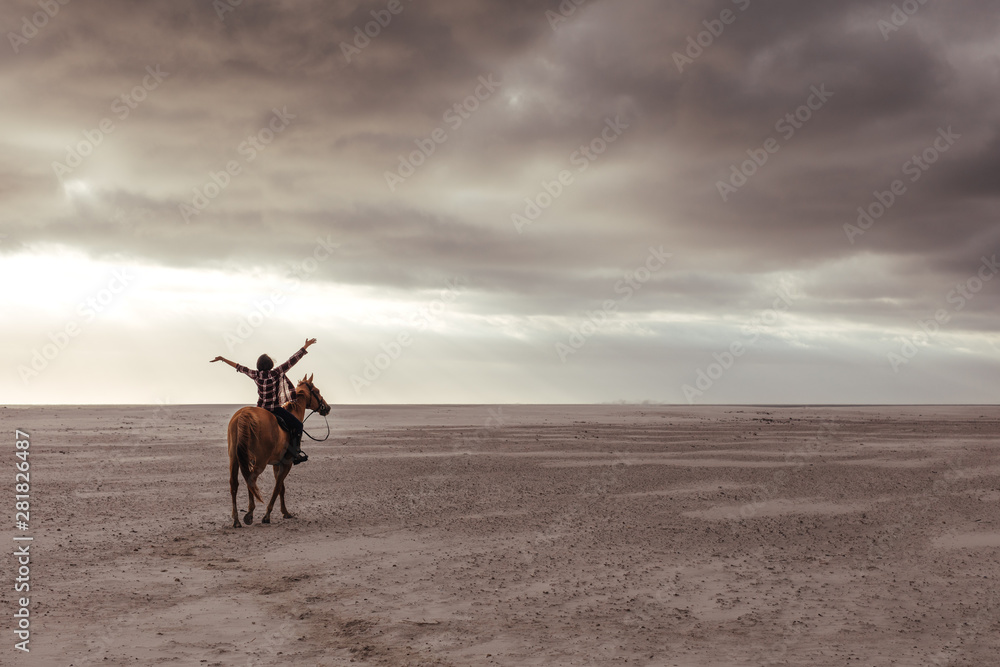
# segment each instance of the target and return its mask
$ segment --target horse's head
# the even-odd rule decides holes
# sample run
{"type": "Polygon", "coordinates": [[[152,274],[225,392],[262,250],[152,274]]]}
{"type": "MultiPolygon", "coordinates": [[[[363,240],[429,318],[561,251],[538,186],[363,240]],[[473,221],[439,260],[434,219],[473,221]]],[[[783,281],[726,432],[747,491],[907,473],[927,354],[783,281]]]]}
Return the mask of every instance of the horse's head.
{"type": "Polygon", "coordinates": [[[318,411],[321,416],[327,416],[332,409],[322,396],[320,392],[313,383],[313,374],[302,378],[296,389],[296,392],[302,391],[308,396],[306,408],[318,411]]]}

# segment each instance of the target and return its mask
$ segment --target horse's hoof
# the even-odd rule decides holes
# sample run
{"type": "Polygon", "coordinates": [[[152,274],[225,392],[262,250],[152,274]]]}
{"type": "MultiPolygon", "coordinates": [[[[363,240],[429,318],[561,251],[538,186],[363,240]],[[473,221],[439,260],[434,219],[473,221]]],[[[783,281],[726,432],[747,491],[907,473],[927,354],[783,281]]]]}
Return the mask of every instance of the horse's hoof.
{"type": "Polygon", "coordinates": [[[289,513],[283,513],[283,517],[286,519],[290,519],[295,518],[294,515],[293,515],[289,513]]]}
{"type": "Polygon", "coordinates": [[[262,524],[270,524],[270,520],[269,517],[265,516],[261,521],[262,524]]]}
{"type": "Polygon", "coordinates": [[[253,522],[253,517],[252,513],[247,512],[244,516],[244,523],[250,526],[253,522]]]}

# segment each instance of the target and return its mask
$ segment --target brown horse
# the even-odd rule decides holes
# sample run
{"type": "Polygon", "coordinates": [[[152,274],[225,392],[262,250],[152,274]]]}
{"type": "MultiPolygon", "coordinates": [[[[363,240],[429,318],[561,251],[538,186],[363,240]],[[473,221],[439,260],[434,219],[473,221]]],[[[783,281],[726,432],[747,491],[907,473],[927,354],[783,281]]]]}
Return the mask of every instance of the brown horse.
{"type": "MultiPolygon", "coordinates": [[[[284,480],[292,466],[292,462],[283,460],[289,441],[288,433],[283,430],[272,413],[260,407],[243,407],[234,414],[228,425],[228,448],[230,467],[233,527],[241,527],[237,512],[236,496],[239,484],[238,477],[241,472],[248,486],[249,508],[243,519],[247,525],[252,524],[256,500],[263,502],[256,481],[267,465],[274,465],[275,486],[262,522],[269,525],[271,512],[276,498],[280,497],[280,508],[284,518],[293,517],[286,509],[284,494],[284,480]]],[[[330,408],[314,384],[311,374],[299,382],[290,401],[282,406],[302,422],[306,409],[317,410],[323,417],[330,413],[330,408]]]]}

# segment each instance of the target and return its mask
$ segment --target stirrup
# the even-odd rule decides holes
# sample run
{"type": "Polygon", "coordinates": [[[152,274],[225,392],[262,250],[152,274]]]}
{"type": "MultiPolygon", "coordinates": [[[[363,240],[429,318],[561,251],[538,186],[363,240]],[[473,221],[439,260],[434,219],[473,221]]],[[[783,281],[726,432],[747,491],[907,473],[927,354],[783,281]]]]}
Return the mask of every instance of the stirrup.
{"type": "Polygon", "coordinates": [[[300,450],[292,459],[292,464],[295,465],[308,461],[308,456],[300,450]]]}

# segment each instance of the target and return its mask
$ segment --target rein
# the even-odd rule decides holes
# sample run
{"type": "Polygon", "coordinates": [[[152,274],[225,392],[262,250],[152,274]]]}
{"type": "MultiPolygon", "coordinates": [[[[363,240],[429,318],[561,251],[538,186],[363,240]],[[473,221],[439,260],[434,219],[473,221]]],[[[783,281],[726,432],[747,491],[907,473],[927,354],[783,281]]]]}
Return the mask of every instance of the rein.
{"type": "Polygon", "coordinates": [[[315,438],[305,430],[305,421],[314,414],[318,412],[317,410],[313,410],[306,417],[303,421],[303,433],[312,440],[318,442],[322,442],[326,440],[330,437],[330,426],[327,417],[324,417],[325,423],[326,421],[327,432],[326,436],[321,439],[315,438]]]}
{"type": "MultiPolygon", "coordinates": [[[[305,430],[305,423],[312,415],[317,413],[319,410],[312,409],[309,415],[306,416],[302,421],[303,428],[302,429],[303,434],[305,435],[315,442],[322,442],[327,440],[330,436],[331,432],[329,423],[327,417],[324,417],[326,423],[327,431],[326,436],[321,439],[315,438],[305,430]]],[[[311,400],[311,396],[313,389],[310,385],[306,385],[309,389],[310,393],[307,399],[307,407],[311,400]]]]}

